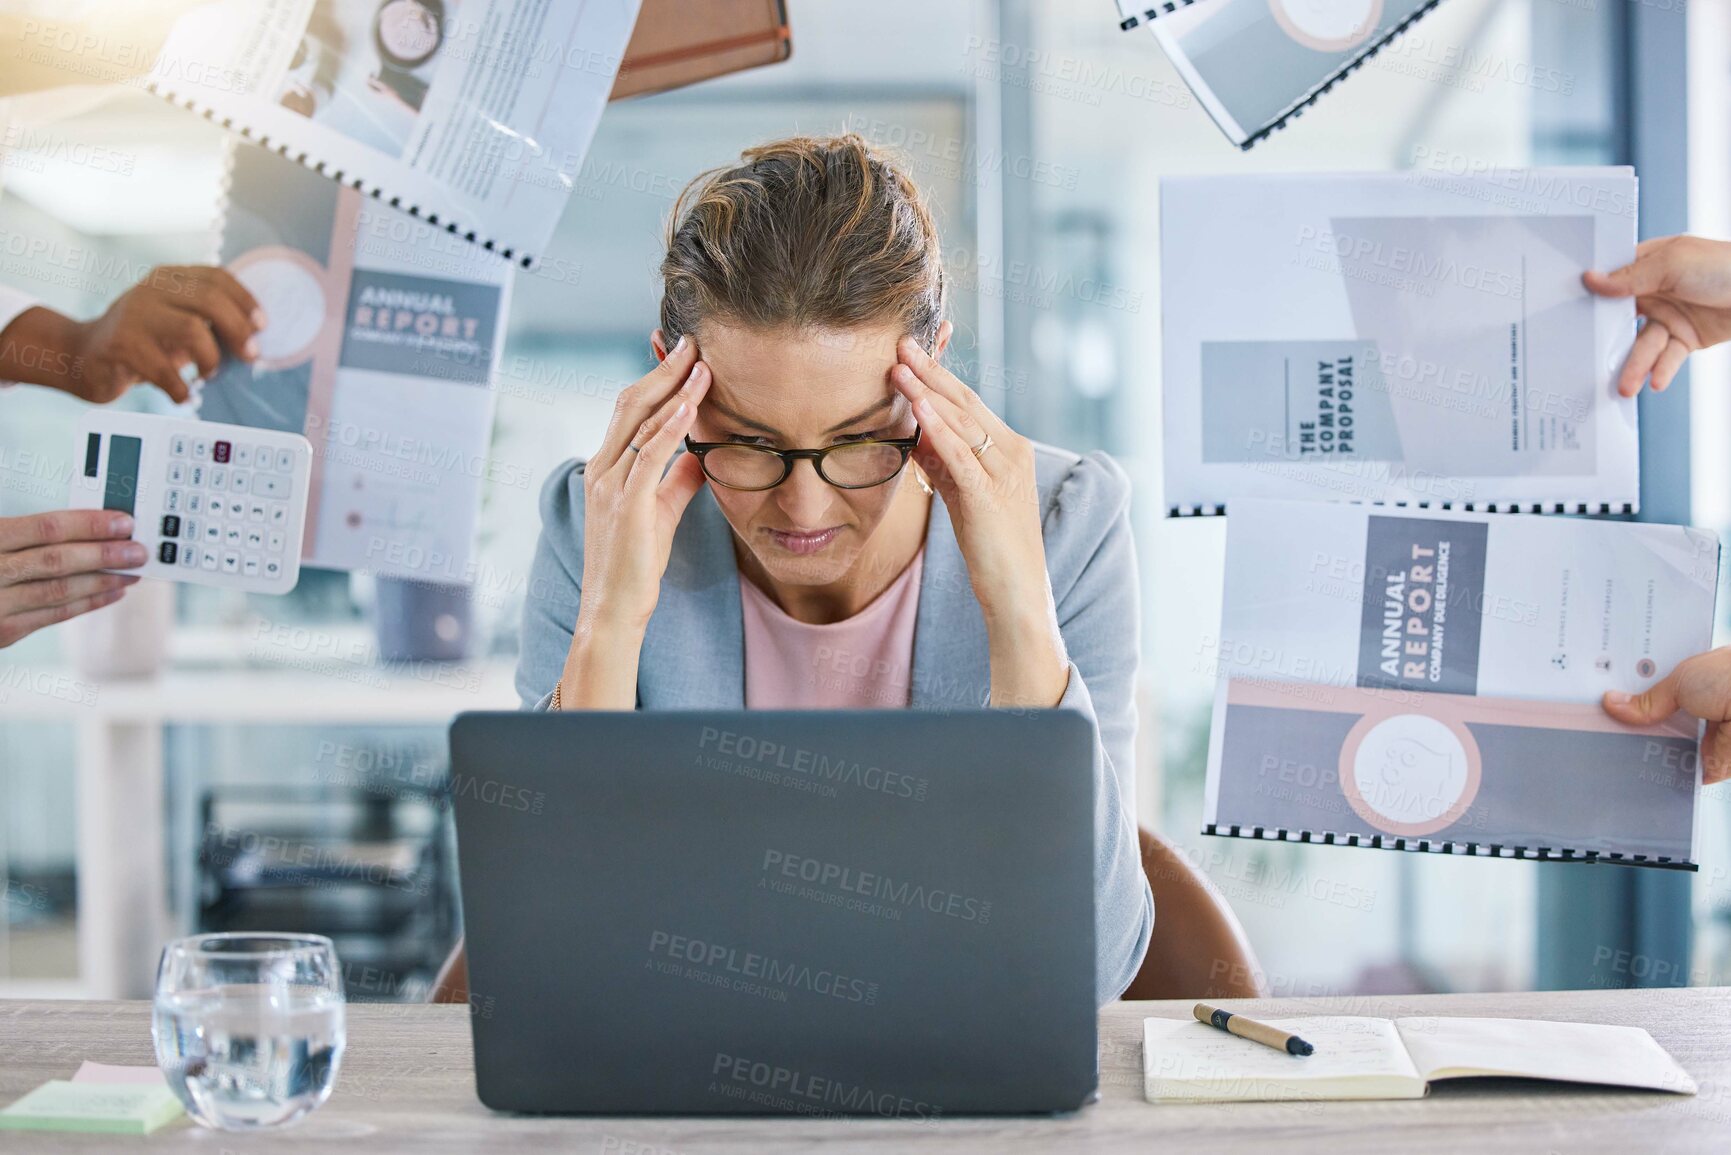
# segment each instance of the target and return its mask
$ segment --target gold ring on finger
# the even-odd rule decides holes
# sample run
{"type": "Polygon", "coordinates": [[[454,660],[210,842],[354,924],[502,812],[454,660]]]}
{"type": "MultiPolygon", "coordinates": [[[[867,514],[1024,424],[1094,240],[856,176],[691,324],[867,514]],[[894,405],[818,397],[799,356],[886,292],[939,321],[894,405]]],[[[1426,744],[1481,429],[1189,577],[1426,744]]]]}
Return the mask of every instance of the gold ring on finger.
{"type": "Polygon", "coordinates": [[[981,458],[986,450],[992,447],[994,443],[992,435],[988,432],[984,439],[979,445],[970,447],[971,451],[977,459],[981,458]]]}

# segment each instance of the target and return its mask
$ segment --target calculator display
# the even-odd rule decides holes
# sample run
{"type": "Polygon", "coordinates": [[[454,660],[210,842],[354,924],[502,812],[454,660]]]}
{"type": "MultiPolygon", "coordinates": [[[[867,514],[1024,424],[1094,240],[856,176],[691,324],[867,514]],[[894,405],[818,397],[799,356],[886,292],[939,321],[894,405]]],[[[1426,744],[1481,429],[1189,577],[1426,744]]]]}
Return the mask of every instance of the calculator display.
{"type": "Polygon", "coordinates": [[[103,509],[125,512],[129,516],[134,514],[138,487],[138,479],[143,440],[133,436],[113,435],[109,437],[109,454],[105,482],[103,509]]]}

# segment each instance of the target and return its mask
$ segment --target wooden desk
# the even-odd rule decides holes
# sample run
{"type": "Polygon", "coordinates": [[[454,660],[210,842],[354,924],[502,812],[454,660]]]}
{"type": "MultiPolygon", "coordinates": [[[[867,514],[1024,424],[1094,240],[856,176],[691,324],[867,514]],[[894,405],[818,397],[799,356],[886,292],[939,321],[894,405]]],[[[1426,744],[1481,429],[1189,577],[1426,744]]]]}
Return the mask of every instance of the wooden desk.
{"type": "MultiPolygon", "coordinates": [[[[1448,996],[1270,1000],[1241,1006],[1254,1013],[1443,1014],[1568,1019],[1643,1026],[1689,1070],[1702,1088],[1697,1098],[1505,1080],[1442,1085],[1425,1101],[1152,1106],[1141,1099],[1140,1022],[1145,1015],[1188,1016],[1189,1003],[1121,1003],[1102,1013],[1101,1101],[1066,1117],[953,1118],[932,1122],[787,1118],[533,1118],[492,1115],[474,1099],[469,1033],[463,1007],[369,1005],[350,1007],[348,1046],[336,1092],[323,1108],[296,1128],[273,1134],[221,1136],[181,1122],[146,1139],[11,1132],[0,1146],[9,1152],[101,1152],[167,1150],[236,1154],[292,1150],[370,1154],[552,1151],[623,1155],[828,1151],[873,1153],[927,1148],[962,1155],[1008,1152],[1206,1152],[1457,1153],[1527,1155],[1667,1151],[1723,1154],[1731,1148],[1731,988],[1448,996]]],[[[0,1001],[0,1103],[8,1103],[47,1078],[68,1078],[83,1058],[127,1065],[152,1063],[148,1005],[141,1002],[0,1001]]]]}

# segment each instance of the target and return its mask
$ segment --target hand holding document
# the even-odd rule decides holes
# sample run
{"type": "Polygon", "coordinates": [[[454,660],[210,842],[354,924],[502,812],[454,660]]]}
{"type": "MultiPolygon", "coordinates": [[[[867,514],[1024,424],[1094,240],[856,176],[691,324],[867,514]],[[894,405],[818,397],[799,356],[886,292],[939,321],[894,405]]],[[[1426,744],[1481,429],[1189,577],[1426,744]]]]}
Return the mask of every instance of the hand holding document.
{"type": "Polygon", "coordinates": [[[1608,689],[1602,699],[1605,711],[1625,725],[1648,726],[1681,711],[1704,721],[1700,758],[1703,785],[1712,785],[1731,778],[1731,647],[1723,647],[1685,659],[1658,682],[1639,693],[1608,689]]]}
{"type": "Polygon", "coordinates": [[[1635,297],[1638,313],[1647,321],[1618,377],[1618,389],[1622,396],[1634,396],[1650,373],[1653,390],[1664,391],[1690,353],[1731,339],[1731,243],[1681,234],[1642,242],[1632,263],[1608,272],[1588,271],[1582,280],[1593,293],[1607,297],[1635,297]]]}

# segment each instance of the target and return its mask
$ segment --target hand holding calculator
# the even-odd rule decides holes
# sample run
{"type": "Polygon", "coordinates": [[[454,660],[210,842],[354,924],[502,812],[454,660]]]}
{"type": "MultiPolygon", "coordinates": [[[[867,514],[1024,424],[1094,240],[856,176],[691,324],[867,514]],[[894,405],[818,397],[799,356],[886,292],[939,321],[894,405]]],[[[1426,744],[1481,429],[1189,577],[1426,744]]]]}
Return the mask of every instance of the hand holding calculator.
{"type": "Polygon", "coordinates": [[[312,457],[311,445],[302,435],[249,427],[145,414],[90,410],[81,424],[75,451],[71,507],[119,510],[134,517],[134,537],[151,552],[145,566],[123,571],[145,577],[277,594],[289,592],[298,580],[312,457]]]}

